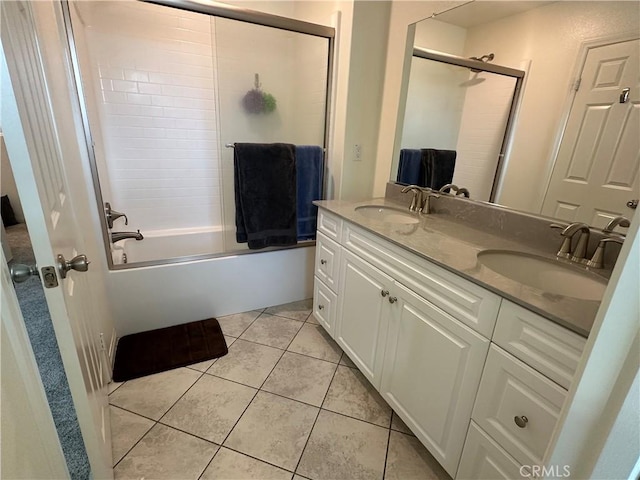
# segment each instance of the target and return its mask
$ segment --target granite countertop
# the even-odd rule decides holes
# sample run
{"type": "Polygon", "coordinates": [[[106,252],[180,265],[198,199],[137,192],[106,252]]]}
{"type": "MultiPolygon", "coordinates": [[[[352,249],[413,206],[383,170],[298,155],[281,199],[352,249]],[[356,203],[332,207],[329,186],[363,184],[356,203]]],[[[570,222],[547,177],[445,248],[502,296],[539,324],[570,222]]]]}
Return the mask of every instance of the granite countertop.
{"type": "Polygon", "coordinates": [[[478,263],[476,254],[483,250],[494,249],[515,251],[537,255],[558,261],[554,252],[545,252],[517,242],[455,221],[446,215],[435,213],[419,216],[420,223],[409,225],[388,223],[368,218],[355,211],[356,206],[367,205],[376,205],[407,209],[406,206],[385,198],[377,198],[361,202],[353,202],[338,200],[325,200],[313,202],[318,206],[450,271],[547,318],[552,321],[569,329],[584,337],[588,336],[594,321],[600,302],[574,298],[550,293],[525,285],[501,275],[478,263]]]}

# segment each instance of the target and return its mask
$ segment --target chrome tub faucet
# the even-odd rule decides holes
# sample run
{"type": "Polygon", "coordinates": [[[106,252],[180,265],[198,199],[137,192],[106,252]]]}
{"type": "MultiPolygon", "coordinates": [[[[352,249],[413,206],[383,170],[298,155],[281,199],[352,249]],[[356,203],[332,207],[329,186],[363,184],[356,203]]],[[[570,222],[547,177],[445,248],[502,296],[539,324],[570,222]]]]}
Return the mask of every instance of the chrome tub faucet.
{"type": "Polygon", "coordinates": [[[136,232],[111,232],[110,236],[112,241],[110,242],[115,243],[119,241],[131,238],[137,240],[135,241],[140,241],[144,239],[144,236],[140,233],[140,229],[136,232]]]}

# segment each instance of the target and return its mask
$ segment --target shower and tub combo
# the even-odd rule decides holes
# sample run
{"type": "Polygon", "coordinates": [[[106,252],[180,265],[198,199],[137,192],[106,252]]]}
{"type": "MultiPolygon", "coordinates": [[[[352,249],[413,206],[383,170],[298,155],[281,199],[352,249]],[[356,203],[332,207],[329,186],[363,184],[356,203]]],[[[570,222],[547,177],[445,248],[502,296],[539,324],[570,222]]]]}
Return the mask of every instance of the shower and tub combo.
{"type": "Polygon", "coordinates": [[[149,3],[130,0],[122,2],[62,2],[90,158],[97,208],[102,217],[105,251],[109,267],[108,286],[114,302],[116,329],[120,335],[312,297],[313,239],[282,248],[270,247],[257,254],[236,240],[234,153],[224,145],[238,143],[313,145],[326,152],[328,133],[327,115],[333,51],[334,28],[293,19],[301,13],[292,11],[287,17],[191,1],[166,0],[149,3]]]}

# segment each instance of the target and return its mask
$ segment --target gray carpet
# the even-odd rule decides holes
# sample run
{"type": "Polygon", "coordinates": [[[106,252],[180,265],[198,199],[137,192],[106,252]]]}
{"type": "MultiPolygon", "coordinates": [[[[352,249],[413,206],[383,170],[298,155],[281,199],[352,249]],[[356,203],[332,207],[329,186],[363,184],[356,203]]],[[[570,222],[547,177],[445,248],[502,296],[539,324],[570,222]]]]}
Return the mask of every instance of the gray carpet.
{"type": "MultiPolygon", "coordinates": [[[[15,284],[15,288],[42,380],[66,461],[72,479],[84,480],[91,478],[90,467],[59,350],[45,298],[44,291],[39,279],[33,277],[22,283],[15,284]]],[[[8,263],[36,264],[25,223],[6,228],[8,242],[14,258],[8,263]]]]}

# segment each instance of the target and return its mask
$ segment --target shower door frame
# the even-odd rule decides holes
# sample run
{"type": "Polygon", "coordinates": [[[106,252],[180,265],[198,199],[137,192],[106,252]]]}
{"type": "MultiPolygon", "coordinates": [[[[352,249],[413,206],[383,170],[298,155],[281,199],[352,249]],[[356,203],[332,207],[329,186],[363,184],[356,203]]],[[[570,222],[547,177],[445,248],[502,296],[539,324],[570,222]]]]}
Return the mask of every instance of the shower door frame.
{"type": "MultiPolygon", "coordinates": [[[[327,63],[327,74],[323,140],[324,180],[322,198],[326,195],[328,182],[327,167],[327,155],[330,132],[330,112],[333,81],[333,68],[335,44],[335,28],[295,19],[239,7],[197,0],[136,0],[141,2],[223,18],[324,38],[328,40],[327,63]]],[[[70,67],[76,93],[78,97],[94,190],[107,262],[108,270],[124,270],[134,268],[187,262],[221,257],[268,252],[313,246],[316,240],[304,241],[291,246],[269,247],[259,250],[242,250],[219,253],[183,256],[165,259],[125,264],[114,264],[111,249],[110,236],[104,209],[105,202],[101,190],[96,159],[83,86],[75,40],[73,33],[69,0],[60,0],[62,9],[71,63],[70,67]]]]}
{"type": "Polygon", "coordinates": [[[457,66],[468,68],[474,71],[482,71],[501,75],[511,77],[516,79],[506,126],[493,179],[489,202],[494,202],[500,191],[502,185],[507,163],[506,159],[508,152],[515,130],[515,119],[521,96],[525,76],[525,72],[518,69],[457,56],[418,47],[414,47],[412,56],[457,66]]]}

